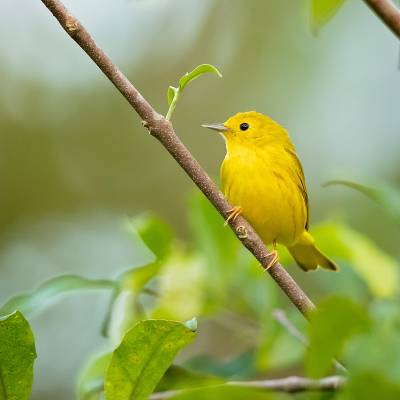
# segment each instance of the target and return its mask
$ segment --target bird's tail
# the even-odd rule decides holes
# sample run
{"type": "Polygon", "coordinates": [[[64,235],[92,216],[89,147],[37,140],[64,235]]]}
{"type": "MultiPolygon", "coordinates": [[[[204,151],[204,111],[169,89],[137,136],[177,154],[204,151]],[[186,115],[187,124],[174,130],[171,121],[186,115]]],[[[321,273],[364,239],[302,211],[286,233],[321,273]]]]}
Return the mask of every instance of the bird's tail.
{"type": "Polygon", "coordinates": [[[309,232],[304,231],[299,240],[292,246],[287,248],[288,249],[298,265],[305,271],[315,270],[319,266],[326,269],[337,271],[338,269],[337,265],[319,250],[316,246],[313,238],[309,232]]]}

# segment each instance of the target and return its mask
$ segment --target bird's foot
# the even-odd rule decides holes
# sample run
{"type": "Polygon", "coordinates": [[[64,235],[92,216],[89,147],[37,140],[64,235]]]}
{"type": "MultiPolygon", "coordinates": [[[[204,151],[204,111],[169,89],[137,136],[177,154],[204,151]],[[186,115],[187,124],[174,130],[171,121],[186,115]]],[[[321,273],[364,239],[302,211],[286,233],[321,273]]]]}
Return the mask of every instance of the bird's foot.
{"type": "Polygon", "coordinates": [[[265,266],[265,270],[267,270],[275,265],[278,260],[278,253],[276,248],[277,244],[276,238],[272,243],[273,247],[273,251],[271,251],[270,256],[270,261],[266,267],[265,266]]]}
{"type": "Polygon", "coordinates": [[[278,256],[278,252],[275,248],[274,250],[270,252],[269,256],[270,260],[268,264],[265,268],[265,270],[269,270],[271,268],[277,263],[279,258],[278,256]]]}
{"type": "Polygon", "coordinates": [[[243,209],[239,206],[235,206],[230,210],[228,210],[228,216],[226,220],[225,221],[224,225],[227,226],[231,221],[235,221],[237,217],[241,214],[242,210],[243,209]]]}

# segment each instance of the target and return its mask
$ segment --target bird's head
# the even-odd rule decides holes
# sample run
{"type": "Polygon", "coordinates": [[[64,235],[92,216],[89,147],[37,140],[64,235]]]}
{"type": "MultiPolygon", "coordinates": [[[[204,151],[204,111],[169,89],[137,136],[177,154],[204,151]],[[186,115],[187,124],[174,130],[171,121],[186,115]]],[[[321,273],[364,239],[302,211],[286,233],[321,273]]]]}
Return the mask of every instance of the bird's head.
{"type": "Polygon", "coordinates": [[[280,125],[269,117],[260,113],[253,111],[238,113],[230,118],[225,122],[221,124],[206,124],[201,126],[217,131],[223,135],[228,144],[240,144],[244,145],[249,144],[256,144],[280,142],[288,140],[288,135],[285,129],[280,125]]]}

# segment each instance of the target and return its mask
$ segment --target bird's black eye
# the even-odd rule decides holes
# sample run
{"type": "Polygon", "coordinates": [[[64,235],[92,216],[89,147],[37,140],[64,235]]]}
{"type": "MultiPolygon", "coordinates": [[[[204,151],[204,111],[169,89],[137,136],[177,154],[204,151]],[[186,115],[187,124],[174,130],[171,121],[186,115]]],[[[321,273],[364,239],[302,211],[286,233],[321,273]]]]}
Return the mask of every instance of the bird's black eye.
{"type": "Polygon", "coordinates": [[[245,131],[249,128],[249,124],[245,122],[243,123],[241,123],[240,126],[240,130],[245,131]]]}

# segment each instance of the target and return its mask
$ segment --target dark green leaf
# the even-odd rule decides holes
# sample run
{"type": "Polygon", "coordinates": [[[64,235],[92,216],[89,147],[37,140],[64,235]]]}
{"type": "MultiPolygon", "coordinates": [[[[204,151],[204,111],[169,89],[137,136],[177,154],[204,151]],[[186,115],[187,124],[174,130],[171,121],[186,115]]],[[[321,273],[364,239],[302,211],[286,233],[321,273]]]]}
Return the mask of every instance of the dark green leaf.
{"type": "Polygon", "coordinates": [[[348,400],[356,400],[360,399],[365,400],[375,400],[379,399],[386,400],[396,400],[400,399],[400,385],[387,379],[383,375],[376,371],[372,372],[357,374],[352,374],[342,398],[348,400]]]}
{"type": "Polygon", "coordinates": [[[255,352],[253,348],[244,352],[227,360],[222,361],[211,355],[204,354],[194,357],[189,361],[185,363],[185,366],[202,373],[216,376],[227,379],[233,376],[237,379],[246,379],[255,374],[254,365],[254,360],[255,352]]]}
{"type": "Polygon", "coordinates": [[[28,323],[21,313],[18,311],[8,316],[0,319],[0,400],[27,400],[30,396],[33,379],[33,364],[36,357],[36,353],[33,334],[28,323]]]}
{"type": "Polygon", "coordinates": [[[332,365],[333,358],[339,356],[345,344],[352,335],[366,331],[369,325],[369,320],[368,315],[362,307],[345,298],[337,297],[332,297],[325,300],[318,305],[318,310],[310,315],[309,334],[309,346],[307,350],[305,363],[308,375],[315,377],[321,377],[329,373],[332,365]]]}
{"type": "Polygon", "coordinates": [[[189,221],[195,241],[195,248],[203,253],[209,260],[213,269],[222,268],[235,262],[238,252],[239,244],[235,236],[229,227],[224,226],[224,220],[216,210],[202,194],[197,193],[192,197],[189,209],[189,221]]]}
{"type": "Polygon", "coordinates": [[[121,344],[114,352],[106,375],[105,390],[105,400],[143,400],[147,399],[172,363],[177,353],[195,338],[195,333],[178,322],[162,320],[147,320],[138,323],[126,334],[121,344]]]}
{"type": "Polygon", "coordinates": [[[173,233],[167,224],[159,218],[153,215],[147,214],[135,218],[131,220],[133,229],[137,232],[146,245],[154,254],[158,260],[160,260],[166,257],[170,251],[173,237],[173,233]]]}
{"type": "Polygon", "coordinates": [[[185,74],[179,81],[179,91],[183,91],[187,84],[196,79],[203,74],[208,73],[214,73],[218,75],[220,77],[222,77],[222,75],[216,67],[212,65],[208,64],[202,64],[198,66],[195,69],[190,72],[185,74]]]}
{"type": "Polygon", "coordinates": [[[343,4],[345,0],[311,0],[311,27],[313,32],[316,33],[332,18],[343,4]]]}
{"type": "Polygon", "coordinates": [[[111,280],[103,280],[89,279],[74,275],[65,275],[53,278],[47,281],[37,288],[36,290],[13,297],[6,302],[0,309],[0,315],[5,315],[17,310],[21,311],[26,315],[30,315],[42,309],[47,306],[49,302],[58,296],[66,293],[80,290],[105,289],[112,289],[116,286],[116,282],[111,280]]]}
{"type": "Polygon", "coordinates": [[[370,308],[370,313],[372,321],[372,325],[368,332],[353,338],[347,347],[344,355],[346,363],[353,374],[361,374],[378,372],[393,382],[400,382],[400,311],[398,306],[398,302],[380,301],[375,301],[370,308]]]}

